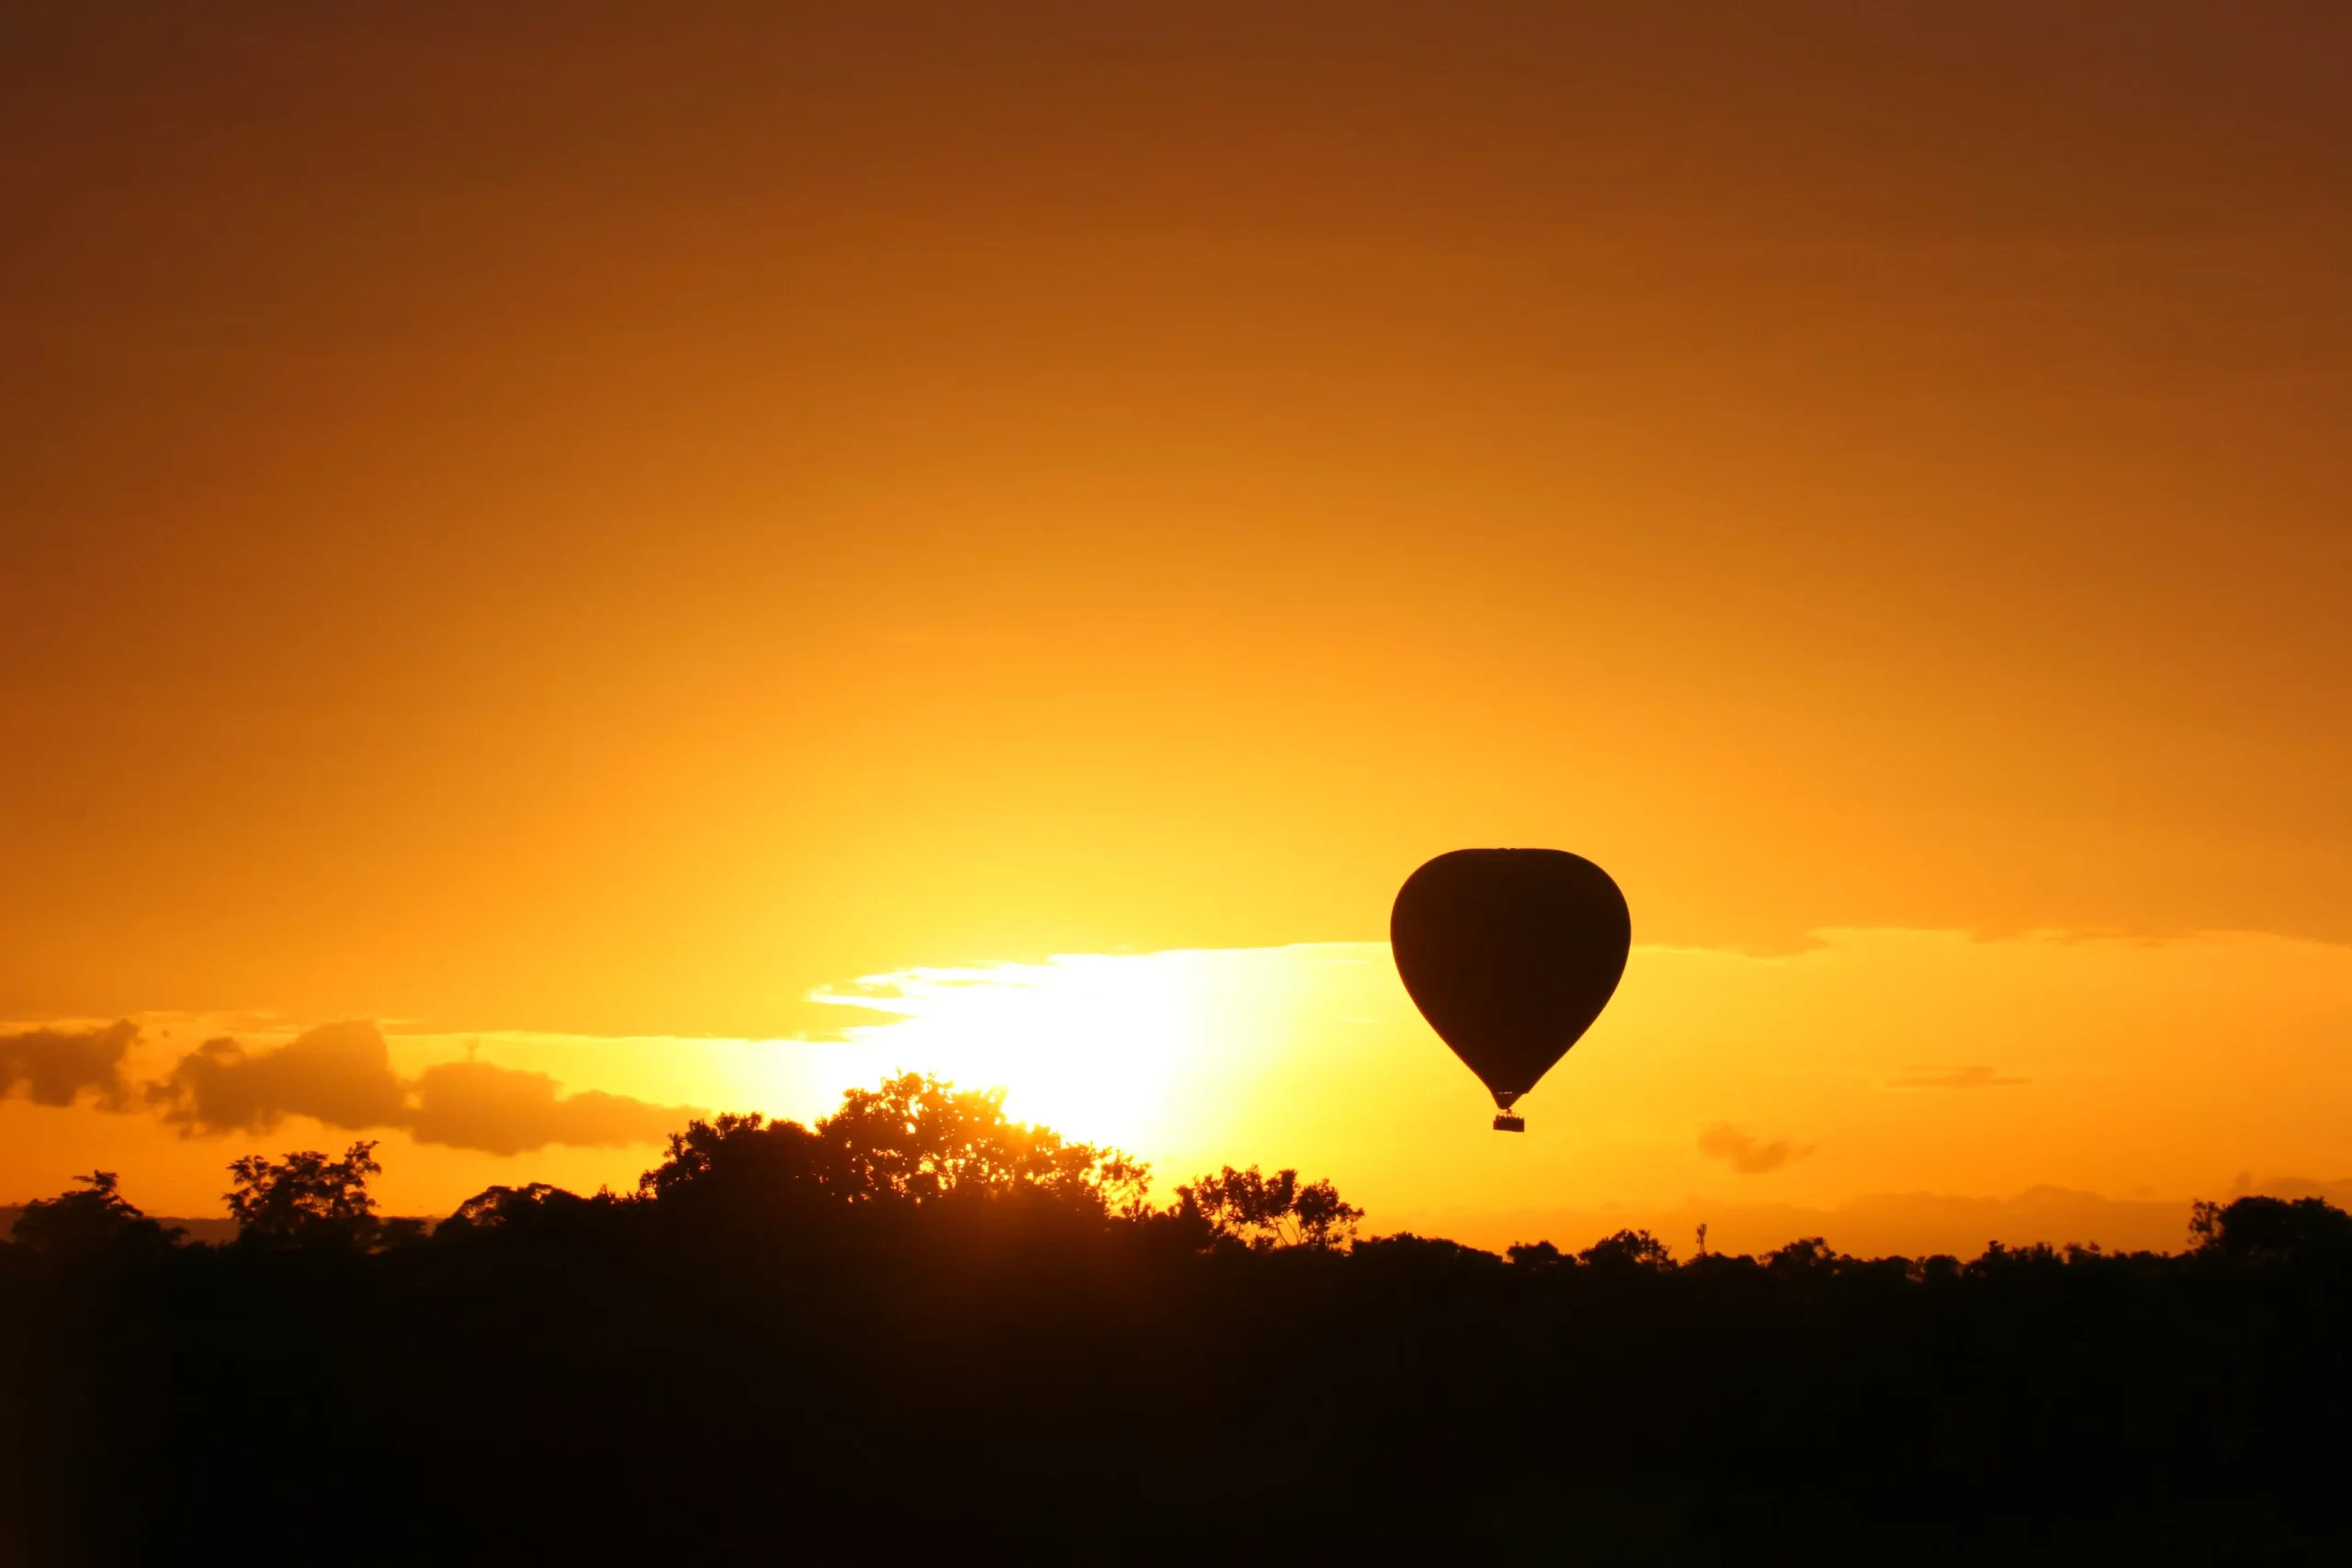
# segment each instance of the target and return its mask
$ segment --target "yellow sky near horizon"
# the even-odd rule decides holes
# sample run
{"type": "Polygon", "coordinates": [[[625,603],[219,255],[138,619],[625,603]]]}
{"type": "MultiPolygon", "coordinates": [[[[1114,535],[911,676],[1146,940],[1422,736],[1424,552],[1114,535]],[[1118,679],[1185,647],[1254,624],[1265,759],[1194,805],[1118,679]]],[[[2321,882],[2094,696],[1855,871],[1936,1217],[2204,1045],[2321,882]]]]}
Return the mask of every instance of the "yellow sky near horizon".
{"type": "MultiPolygon", "coordinates": [[[[1527,1134],[1494,1135],[1485,1093],[1412,1012],[1380,942],[1099,955],[874,977],[842,995],[899,1015],[826,1042],[389,1032],[397,1073],[467,1057],[656,1104],[820,1117],[845,1089],[901,1068],[1007,1089],[1010,1112],[1151,1160],[1163,1201],[1176,1181],[1224,1163],[1288,1165],[1335,1179],[1379,1231],[1415,1227],[1495,1247],[1542,1234],[1578,1244],[1620,1223],[1654,1224],[1679,1245],[1704,1218],[1719,1248],[1772,1246],[1802,1228],[1860,1248],[1973,1251],[1990,1239],[2177,1247],[2188,1199],[2252,1190],[2346,1191],[2352,1068],[2329,1049],[2352,1025],[2352,949],[2239,933],[2177,939],[1830,931],[1788,955],[1637,946],[1618,1000],[1527,1103],[1527,1134]]],[[[118,1160],[132,1196],[160,1213],[210,1213],[226,1160],[249,1147],[337,1146],[356,1133],[290,1115],[269,1132],[170,1136],[145,1111],[0,1105],[0,1179],[17,1199],[62,1185],[66,1169],[118,1160]]],[[[389,1206],[437,1214],[492,1181],[628,1187],[659,1149],[540,1147],[504,1156],[380,1132],[389,1206]]],[[[153,1078],[223,1020],[152,1019],[131,1075],[153,1078]]],[[[240,1038],[265,1050],[292,1036],[248,1019],[240,1038]]]]}
{"type": "MultiPolygon", "coordinates": [[[[143,1073],[217,1026],[260,1048],[311,1024],[386,1020],[390,1055],[345,1064],[349,1103],[447,1137],[638,1136],[667,1108],[739,1098],[809,1115],[888,1047],[984,1063],[1027,1004],[1149,1050],[1108,1068],[1064,1036],[1017,1092],[1125,1138],[1115,1102],[1163,1067],[1191,1110],[1133,1134],[1162,1160],[1322,1164],[1383,1213],[1497,1240],[1512,1215],[1733,1201],[1823,1213],[1890,1191],[1993,1203],[2041,1186],[2170,1204],[2248,1179],[2342,1179],[2352,1145],[2326,1133],[2352,1043],[2331,967],[2352,948],[2352,14],[2327,7],[2097,6],[1582,6],[1470,11],[1436,0],[1132,7],[544,3],[341,11],[263,0],[227,20],[165,5],[36,8],[0,23],[0,1029],[141,1018],[143,1073]],[[1549,844],[1593,858],[1628,891],[1640,954],[1623,998],[1533,1102],[1528,1138],[1450,1141],[1469,1078],[1379,998],[1270,955],[1379,942],[1396,886],[1436,852],[1549,844]],[[872,1039],[784,1046],[845,1023],[827,987],[1064,956],[1042,984],[952,986],[872,1039]],[[1357,1089],[1303,1095],[1286,1076],[1369,1041],[1357,1089]],[[1746,1177],[1697,1147],[1726,1149],[1812,1151],[1746,1177]],[[1887,1088],[1922,1065],[1976,1087],[1887,1088]]],[[[0,1080],[0,1198],[107,1163],[175,1209],[214,1191],[222,1147],[141,1114],[35,1107],[0,1080]]],[[[388,1192],[432,1209],[492,1179],[623,1179],[642,1148],[457,1151],[391,1132],[388,1192]]]]}

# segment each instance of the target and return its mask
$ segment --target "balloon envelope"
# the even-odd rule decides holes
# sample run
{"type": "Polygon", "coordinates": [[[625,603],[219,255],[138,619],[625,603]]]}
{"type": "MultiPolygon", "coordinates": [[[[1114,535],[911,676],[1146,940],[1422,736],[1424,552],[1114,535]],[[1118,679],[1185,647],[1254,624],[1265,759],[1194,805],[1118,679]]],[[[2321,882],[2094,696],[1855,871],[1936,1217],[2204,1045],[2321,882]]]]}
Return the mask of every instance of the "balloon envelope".
{"type": "Polygon", "coordinates": [[[1537,849],[1467,849],[1439,855],[1418,869],[1399,891],[1391,914],[1392,952],[1405,987],[1430,1024],[1490,1090],[1498,1106],[1508,1110],[1582,1036],[1605,1006],[1623,975],[1630,942],[1630,913],[1621,889],[1598,865],[1566,852],[1537,849]]]}

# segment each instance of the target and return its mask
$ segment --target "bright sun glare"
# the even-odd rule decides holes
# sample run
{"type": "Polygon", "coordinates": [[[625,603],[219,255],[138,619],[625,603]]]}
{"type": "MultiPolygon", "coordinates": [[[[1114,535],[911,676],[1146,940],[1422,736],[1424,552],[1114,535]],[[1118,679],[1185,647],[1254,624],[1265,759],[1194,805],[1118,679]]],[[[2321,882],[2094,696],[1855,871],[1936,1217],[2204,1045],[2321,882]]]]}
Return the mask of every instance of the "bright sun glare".
{"type": "Polygon", "coordinates": [[[1008,1111],[1019,1120],[1043,1122],[1074,1136],[1133,1148],[1159,1142],[1169,1133],[1183,1079],[1196,1077],[1220,1043],[1207,1015],[1206,954],[1178,952],[1138,955],[1069,955],[1039,963],[959,968],[925,967],[862,978],[854,991],[820,991],[816,1000],[889,1012],[894,1021],[847,1030],[869,1065],[876,1046],[886,1046],[893,1066],[935,1072],[963,1086],[1004,1089],[1008,1111]]]}

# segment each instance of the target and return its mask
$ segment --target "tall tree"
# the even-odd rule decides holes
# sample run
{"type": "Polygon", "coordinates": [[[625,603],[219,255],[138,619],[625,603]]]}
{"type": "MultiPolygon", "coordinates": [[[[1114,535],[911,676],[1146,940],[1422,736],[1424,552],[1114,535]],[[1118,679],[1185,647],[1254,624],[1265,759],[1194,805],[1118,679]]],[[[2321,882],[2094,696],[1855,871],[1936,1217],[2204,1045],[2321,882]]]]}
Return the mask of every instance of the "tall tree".
{"type": "Polygon", "coordinates": [[[374,1140],[354,1142],[340,1160],[331,1160],[317,1150],[296,1151],[275,1163],[256,1154],[238,1159],[228,1168],[236,1185],[224,1196],[231,1213],[239,1224],[241,1241],[269,1245],[369,1247],[382,1230],[367,1181],[382,1170],[373,1156],[374,1140]]]}
{"type": "Polygon", "coordinates": [[[167,1230],[120,1196],[117,1172],[97,1170],[74,1179],[84,1190],[28,1202],[14,1223],[13,1236],[17,1243],[34,1252],[54,1255],[93,1253],[125,1248],[170,1247],[185,1234],[175,1227],[167,1230]]]}
{"type": "Polygon", "coordinates": [[[1281,1248],[1330,1249],[1351,1238],[1363,1211],[1344,1201],[1328,1179],[1304,1184],[1294,1168],[1283,1168],[1269,1178],[1254,1165],[1242,1171],[1229,1166],[1178,1189],[1178,1214],[1200,1216],[1216,1237],[1229,1239],[1258,1252],[1281,1248]]]}

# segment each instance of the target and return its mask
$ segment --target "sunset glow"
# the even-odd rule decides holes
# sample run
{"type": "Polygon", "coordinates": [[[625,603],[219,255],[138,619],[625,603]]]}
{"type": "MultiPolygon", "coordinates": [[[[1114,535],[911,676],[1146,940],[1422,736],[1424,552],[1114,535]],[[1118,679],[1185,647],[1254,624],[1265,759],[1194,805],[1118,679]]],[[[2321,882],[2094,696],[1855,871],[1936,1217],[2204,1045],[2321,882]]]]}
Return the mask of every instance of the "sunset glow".
{"type": "Polygon", "coordinates": [[[1327,1173],[1384,1228],[1583,1242],[1628,1213],[1762,1246],[1798,1224],[1871,1247],[1968,1247],[1971,1233],[2170,1245],[2192,1200],[2264,1180],[2340,1193],[2352,1179],[2352,241],[2339,39],[2317,16],[2239,29],[2180,6],[2140,26],[1878,18],[1423,9],[938,8],[920,23],[588,6],[550,32],[484,11],[213,25],[164,9],[137,47],[66,7],[27,31],[7,69],[0,528],[0,1204],[111,1168],[151,1213],[214,1216],[232,1157],[380,1137],[389,1206],[438,1215],[493,1181],[629,1187],[688,1116],[740,1110],[811,1120],[899,1067],[1004,1089],[1012,1113],[1150,1159],[1161,1191],[1227,1162],[1327,1173]],[[1528,1101],[1524,1139],[1495,1138],[1485,1094],[1410,1009],[1384,946],[1396,887],[1441,851],[1555,845],[1605,866],[1631,902],[1634,954],[1615,1001],[1528,1101]]]}
{"type": "MultiPolygon", "coordinates": [[[[1720,1246],[1767,1245],[1794,1224],[1857,1247],[2032,1241],[2057,1225],[2072,1238],[2154,1247],[2177,1245],[2188,1199],[2256,1189],[2352,1195],[2336,1165],[2352,1100],[2352,1065],[2312,1068],[2352,1027],[2352,957],[2335,945],[2226,933],[2167,941],[2049,933],[1988,941],[1953,931],[1826,931],[1784,955],[1638,946],[1620,996],[1601,1023],[1528,1101],[1524,1140],[1494,1139],[1484,1091],[1426,1032],[1378,942],[1064,956],[1042,963],[906,970],[815,992],[848,1021],[834,1039],[624,1038],[396,1030],[388,1036],[394,1070],[413,1078],[435,1063],[471,1059],[661,1106],[747,1109],[813,1122],[850,1089],[904,1069],[1005,1091],[1010,1112],[1150,1160],[1161,1191],[1234,1156],[1331,1173],[1385,1225],[1436,1231],[1489,1246],[1639,1221],[1676,1235],[1706,1220],[1720,1246]]],[[[0,1103],[0,1132],[17,1160],[62,1159],[84,1148],[119,1163],[162,1202],[202,1213],[219,1183],[222,1135],[161,1137],[142,1111],[61,1112],[18,1100],[0,1103]]],[[[652,1149],[547,1145],[508,1156],[393,1135],[387,1190],[394,1202],[430,1213],[525,1170],[584,1187],[628,1187],[652,1149]]],[[[139,1074],[161,1076],[182,1041],[242,1021],[157,1020],[134,1056],[139,1074]]],[[[271,1134],[279,1142],[331,1145],[347,1129],[294,1115],[271,1134]]],[[[241,1038],[265,1051],[292,1035],[248,1019],[241,1038]]]]}

